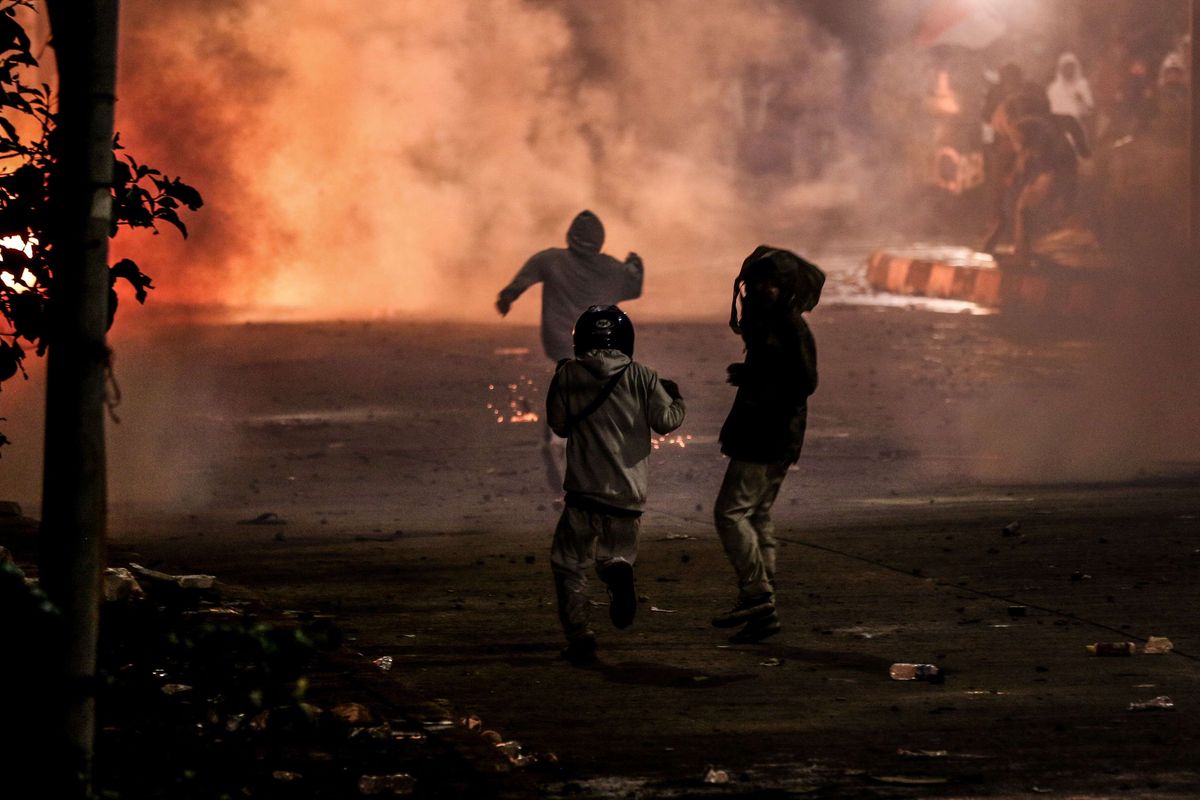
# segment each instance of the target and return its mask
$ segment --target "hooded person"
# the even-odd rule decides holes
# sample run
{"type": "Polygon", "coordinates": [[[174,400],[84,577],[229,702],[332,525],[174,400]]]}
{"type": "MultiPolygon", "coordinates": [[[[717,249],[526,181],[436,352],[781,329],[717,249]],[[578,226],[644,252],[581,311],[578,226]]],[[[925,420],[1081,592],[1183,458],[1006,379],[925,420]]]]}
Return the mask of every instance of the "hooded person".
{"type": "Polygon", "coordinates": [[[572,328],[581,312],[594,305],[614,305],[622,301],[641,297],[644,269],[641,258],[631,251],[622,262],[600,251],[605,239],[605,229],[600,219],[591,210],[583,210],[573,219],[566,234],[567,248],[547,248],[529,258],[509,284],[500,291],[495,307],[502,316],[507,315],[513,302],[535,283],[542,283],[541,337],[546,356],[556,362],[573,356],[572,328]]]}
{"type": "Polygon", "coordinates": [[[1089,82],[1083,75],[1079,60],[1073,53],[1065,52],[1058,59],[1055,78],[1047,88],[1046,95],[1050,105],[1050,109],[1053,114],[1067,115],[1073,117],[1081,123],[1092,115],[1095,105],[1093,94],[1089,82]]]}
{"type": "Polygon", "coordinates": [[[551,557],[560,620],[568,644],[562,656],[576,665],[593,661],[597,644],[590,623],[590,600],[587,595],[587,571],[593,566],[608,589],[610,619],[618,630],[631,626],[637,609],[634,575],[641,516],[647,497],[651,434],[669,434],[682,424],[686,409],[677,385],[634,359],[634,332],[631,320],[616,306],[593,306],[581,314],[573,330],[574,358],[561,361],[548,390],[546,408],[548,425],[568,442],[564,506],[554,534],[551,557]]]}
{"type": "Polygon", "coordinates": [[[1190,97],[1189,72],[1181,52],[1173,51],[1165,56],[1160,66],[1157,83],[1156,102],[1156,112],[1148,127],[1150,133],[1165,143],[1183,142],[1186,138],[1190,117],[1190,97]]]}
{"type": "MultiPolygon", "coordinates": [[[[622,301],[641,297],[645,269],[641,257],[630,251],[623,262],[601,251],[605,238],[605,229],[599,217],[590,210],[582,210],[571,222],[566,235],[567,248],[547,248],[530,257],[507,286],[501,290],[495,305],[501,316],[506,316],[513,302],[535,283],[542,283],[541,338],[545,354],[551,361],[560,362],[573,356],[572,328],[579,316],[587,308],[598,305],[615,305],[622,301]]],[[[561,491],[565,467],[565,441],[546,428],[543,451],[548,481],[553,492],[561,491]]]]}
{"type": "Polygon", "coordinates": [[[826,276],[819,268],[790,251],[761,245],[745,261],[735,282],[729,326],[744,339],[745,353],[743,362],[728,365],[728,382],[738,388],[733,404],[720,433],[721,452],[730,459],[714,507],[714,521],[721,543],[734,568],[738,583],[738,598],[731,610],[712,618],[714,628],[745,626],[730,639],[736,643],[757,643],[782,629],[775,605],[775,540],[770,511],[791,465],[799,459],[807,425],[807,400],[818,384],[815,340],[802,315],[817,305],[826,276]]]}

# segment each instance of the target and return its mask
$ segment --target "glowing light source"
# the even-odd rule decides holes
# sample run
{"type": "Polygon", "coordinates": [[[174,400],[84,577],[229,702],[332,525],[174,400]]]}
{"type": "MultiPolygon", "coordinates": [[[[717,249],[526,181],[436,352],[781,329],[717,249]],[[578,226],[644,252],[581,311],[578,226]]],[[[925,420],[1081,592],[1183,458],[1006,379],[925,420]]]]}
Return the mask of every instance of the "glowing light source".
{"type": "Polygon", "coordinates": [[[0,282],[18,294],[31,290],[36,284],[36,277],[27,269],[23,270],[19,281],[15,278],[11,272],[5,271],[0,272],[0,282]]]}
{"type": "MultiPolygon", "coordinates": [[[[30,237],[27,241],[22,236],[14,234],[0,238],[0,247],[23,252],[26,257],[32,257],[33,249],[34,245],[38,244],[38,240],[34,237],[30,237]]],[[[3,254],[0,250],[0,261],[3,261],[3,254]]]]}
{"type": "MultiPolygon", "coordinates": [[[[11,290],[18,294],[31,290],[37,283],[36,276],[26,267],[18,279],[13,272],[8,270],[0,271],[0,281],[11,290]]],[[[27,240],[18,235],[11,235],[0,238],[0,263],[4,262],[4,249],[22,252],[26,258],[31,258],[34,246],[38,243],[36,238],[31,237],[27,240]]]]}

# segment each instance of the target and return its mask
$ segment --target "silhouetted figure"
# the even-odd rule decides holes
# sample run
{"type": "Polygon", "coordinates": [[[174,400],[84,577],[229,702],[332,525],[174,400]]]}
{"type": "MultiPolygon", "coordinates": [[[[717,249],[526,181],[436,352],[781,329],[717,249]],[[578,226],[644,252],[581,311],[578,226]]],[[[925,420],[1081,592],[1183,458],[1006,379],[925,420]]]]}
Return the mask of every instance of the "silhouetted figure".
{"type": "Polygon", "coordinates": [[[1184,59],[1179,52],[1173,51],[1165,56],[1160,66],[1157,84],[1155,112],[1153,119],[1148,126],[1148,132],[1164,144],[1177,144],[1184,141],[1188,131],[1190,94],[1189,79],[1184,59]]]}
{"type": "Polygon", "coordinates": [[[1011,99],[1021,97],[1018,113],[1043,113],[1043,109],[1031,110],[1031,105],[1045,106],[1044,111],[1049,112],[1044,96],[1035,85],[1026,81],[1020,67],[1010,62],[1000,68],[997,82],[990,86],[984,100],[981,116],[986,129],[984,153],[986,190],[992,217],[997,220],[1003,217],[1006,190],[1016,159],[1015,149],[1012,143],[1005,104],[1011,99]]]}
{"type": "Polygon", "coordinates": [[[807,398],[816,390],[818,379],[815,341],[801,314],[816,307],[825,278],[821,270],[792,252],[760,245],[745,261],[734,286],[730,326],[745,342],[745,361],[728,366],[728,382],[739,389],[720,433],[721,452],[730,459],[713,511],[718,534],[737,575],[739,597],[732,609],[713,618],[715,628],[745,626],[730,639],[736,643],[758,642],[780,631],[781,625],[775,607],[775,540],[770,511],[790,466],[800,458],[807,422],[807,398]],[[738,316],[738,300],[743,306],[738,316]]]}
{"type": "MultiPolygon", "coordinates": [[[[529,258],[509,284],[500,291],[495,307],[503,317],[507,315],[513,302],[527,289],[538,282],[543,284],[542,297],[541,336],[545,353],[554,362],[573,356],[572,327],[581,312],[593,305],[611,305],[641,296],[644,271],[643,261],[636,253],[630,252],[623,262],[601,252],[605,234],[603,224],[593,212],[584,209],[575,217],[567,232],[567,247],[542,250],[529,258]]],[[[554,492],[561,491],[565,442],[555,437],[547,427],[543,448],[548,480],[554,492]]]]}
{"type": "Polygon", "coordinates": [[[1052,113],[1047,96],[1028,84],[1023,89],[1004,100],[994,115],[997,140],[1007,142],[1012,147],[1012,158],[1007,164],[1007,173],[1001,176],[1003,190],[995,222],[981,249],[987,252],[995,252],[1001,241],[1011,236],[1015,263],[1027,263],[1032,259],[1033,243],[1039,236],[1063,228],[1074,215],[1078,182],[1079,158],[1091,156],[1086,133],[1073,115],[1052,113]]]}
{"type": "Polygon", "coordinates": [[[636,561],[640,520],[648,489],[648,457],[651,451],[651,433],[666,434],[680,427],[686,412],[677,384],[659,377],[655,371],[633,360],[634,330],[630,319],[616,306],[594,306],[585,311],[574,326],[573,343],[575,358],[562,361],[549,387],[546,410],[549,427],[566,441],[565,505],[555,531],[551,555],[560,619],[568,644],[562,656],[576,665],[593,661],[597,643],[589,623],[590,602],[586,594],[587,570],[595,563],[598,576],[607,584],[610,600],[610,620],[620,630],[632,624],[637,607],[633,568],[636,561]]]}
{"type": "Polygon", "coordinates": [[[1073,53],[1065,52],[1059,57],[1055,78],[1045,90],[1052,114],[1071,116],[1082,125],[1086,125],[1094,113],[1095,102],[1089,82],[1083,74],[1079,60],[1073,53]]]}
{"type": "Polygon", "coordinates": [[[1021,69],[1017,64],[1009,63],[1000,68],[997,82],[990,86],[984,100],[981,115],[984,123],[992,124],[994,114],[1005,100],[1021,91],[1025,85],[1025,80],[1021,69]]]}

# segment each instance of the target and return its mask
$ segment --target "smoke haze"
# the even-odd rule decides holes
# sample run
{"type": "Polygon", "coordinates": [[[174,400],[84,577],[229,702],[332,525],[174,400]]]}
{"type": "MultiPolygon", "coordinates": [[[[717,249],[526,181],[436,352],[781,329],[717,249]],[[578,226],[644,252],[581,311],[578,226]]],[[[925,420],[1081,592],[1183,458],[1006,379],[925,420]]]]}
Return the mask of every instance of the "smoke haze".
{"type": "MultiPolygon", "coordinates": [[[[113,242],[113,259],[133,256],[156,282],[146,309],[123,308],[114,331],[127,420],[112,436],[114,498],[170,502],[207,492],[197,464],[220,464],[225,443],[208,436],[180,443],[174,419],[208,405],[218,417],[235,401],[210,386],[197,386],[183,347],[144,326],[158,309],[196,308],[200,319],[387,317],[494,321],[493,298],[531,253],[564,243],[567,224],[582,207],[597,211],[607,227],[606,250],[619,258],[634,249],[647,261],[646,293],[631,308],[637,319],[720,318],[727,310],[732,271],[763,240],[811,253],[848,235],[879,247],[927,222],[929,209],[911,203],[931,137],[922,104],[934,77],[931,54],[911,45],[923,4],[899,0],[856,0],[880,26],[869,31],[844,1],[484,0],[440,4],[393,1],[356,8],[326,0],[124,0],[117,127],[130,154],[198,187],[207,205],[186,219],[192,238],[125,232],[113,242]]],[[[1165,459],[1196,458],[1195,314],[1186,303],[1131,315],[1102,332],[1025,331],[1017,319],[1002,334],[1035,353],[1077,336],[1085,343],[1062,391],[1032,393],[1017,375],[991,375],[986,394],[932,428],[904,396],[888,399],[907,431],[979,459],[971,473],[985,480],[1028,481],[1128,477],[1165,459]]],[[[1016,0],[1002,5],[1016,29],[1010,57],[1039,78],[1084,23],[1086,4],[1016,0]]],[[[34,380],[4,386],[5,432],[19,443],[3,452],[6,494],[29,500],[40,482],[41,365],[30,365],[34,380]]],[[[536,289],[517,303],[507,324],[537,321],[536,289]]],[[[845,263],[820,261],[834,273],[861,275],[861,251],[848,248],[845,263]]],[[[896,343],[909,358],[928,342],[896,343]]],[[[827,375],[854,366],[822,363],[827,375]]],[[[969,99],[982,87],[958,86],[969,99]]]]}
{"type": "Polygon", "coordinates": [[[351,14],[331,0],[196,0],[168,3],[134,0],[124,3],[118,127],[131,153],[197,185],[208,204],[191,222],[195,238],[185,245],[168,236],[138,238],[131,248],[157,282],[155,301],[254,307],[315,317],[387,314],[479,318],[528,254],[563,243],[566,225],[581,207],[596,210],[608,228],[607,249],[619,257],[634,249],[648,262],[647,290],[639,311],[668,316],[710,306],[718,314],[732,267],[759,241],[772,235],[817,234],[816,214],[846,201],[853,159],[843,155],[833,114],[844,87],[845,57],[831,37],[785,2],[543,2],[500,0],[445,4],[390,2],[351,14]],[[818,175],[779,165],[820,157],[818,175]],[[774,176],[745,157],[751,149],[772,162],[774,176]]]}

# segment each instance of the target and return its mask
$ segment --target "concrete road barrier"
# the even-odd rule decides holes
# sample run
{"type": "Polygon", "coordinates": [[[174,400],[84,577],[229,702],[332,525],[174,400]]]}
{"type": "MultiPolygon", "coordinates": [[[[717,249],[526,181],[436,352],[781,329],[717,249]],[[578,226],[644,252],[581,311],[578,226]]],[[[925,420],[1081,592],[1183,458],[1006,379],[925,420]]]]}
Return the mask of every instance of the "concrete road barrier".
{"type": "Polygon", "coordinates": [[[868,257],[867,282],[873,290],[896,294],[973,302],[986,307],[1042,311],[1071,316],[1113,315],[1119,318],[1133,316],[1144,310],[1145,303],[1142,293],[1132,277],[1112,269],[1085,269],[1050,266],[1020,267],[965,248],[935,247],[901,251],[877,250],[868,257]]]}

